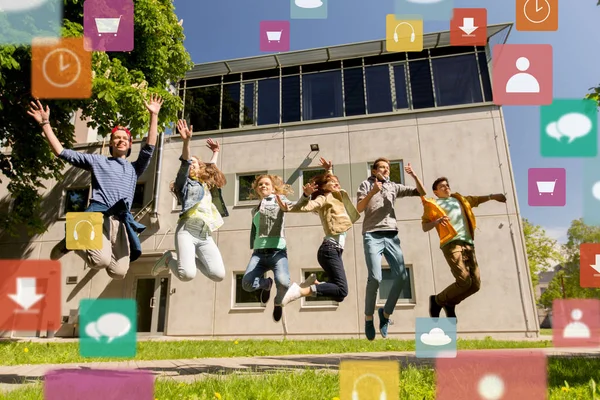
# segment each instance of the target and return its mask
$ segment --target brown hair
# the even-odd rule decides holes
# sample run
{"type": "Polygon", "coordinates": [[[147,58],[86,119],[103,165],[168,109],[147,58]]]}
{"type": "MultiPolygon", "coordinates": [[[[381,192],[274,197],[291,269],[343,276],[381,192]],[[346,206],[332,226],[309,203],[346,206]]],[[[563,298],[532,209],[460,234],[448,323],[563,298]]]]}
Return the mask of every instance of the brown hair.
{"type": "Polygon", "coordinates": [[[257,176],[252,184],[252,193],[250,194],[250,198],[260,198],[258,191],[258,184],[262,178],[266,178],[270,179],[272,185],[275,191],[275,194],[282,195],[286,196],[294,193],[290,185],[285,183],[281,177],[275,175],[265,174],[257,176]]]}
{"type": "Polygon", "coordinates": [[[446,181],[449,187],[449,184],[450,186],[448,179],[445,177],[439,177],[433,182],[432,187],[432,188],[434,191],[437,190],[437,187],[439,183],[446,181]]]}
{"type": "Polygon", "coordinates": [[[317,197],[321,195],[325,196],[328,192],[323,191],[322,187],[326,184],[333,179],[337,179],[339,183],[339,178],[335,175],[327,171],[326,173],[318,175],[312,178],[309,182],[317,185],[317,190],[311,194],[311,199],[313,200],[317,198],[317,197]]]}
{"type": "Polygon", "coordinates": [[[379,157],[381,158],[376,159],[374,163],[373,162],[372,170],[378,169],[377,168],[379,163],[381,162],[385,162],[388,164],[388,168],[391,165],[389,159],[383,157],[379,157]]]}
{"type": "MultiPolygon", "coordinates": [[[[190,171],[190,178],[194,180],[198,181],[207,185],[210,190],[215,187],[220,188],[226,185],[227,181],[224,175],[214,163],[205,163],[201,162],[199,158],[195,156],[191,157],[196,159],[200,165],[200,171],[198,175],[195,174],[190,171]]],[[[170,183],[170,190],[176,197],[177,195],[174,181],[170,183]]]]}

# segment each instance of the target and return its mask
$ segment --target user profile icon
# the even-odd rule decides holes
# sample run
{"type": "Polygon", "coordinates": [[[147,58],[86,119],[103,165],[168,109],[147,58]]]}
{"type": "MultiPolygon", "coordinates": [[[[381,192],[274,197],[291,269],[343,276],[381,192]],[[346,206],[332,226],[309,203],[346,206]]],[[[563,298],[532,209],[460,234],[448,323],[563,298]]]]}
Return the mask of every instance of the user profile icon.
{"type": "Polygon", "coordinates": [[[98,250],[102,249],[103,241],[103,214],[99,212],[71,212],[66,214],[66,247],[70,250],[98,250]]]}

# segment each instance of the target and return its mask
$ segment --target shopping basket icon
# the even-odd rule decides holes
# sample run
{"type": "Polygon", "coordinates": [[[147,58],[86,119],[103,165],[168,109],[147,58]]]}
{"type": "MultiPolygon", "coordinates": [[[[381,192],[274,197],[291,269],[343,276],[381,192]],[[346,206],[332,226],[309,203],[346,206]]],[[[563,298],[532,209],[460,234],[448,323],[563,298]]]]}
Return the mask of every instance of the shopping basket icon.
{"type": "Polygon", "coordinates": [[[119,18],[95,18],[96,26],[98,31],[98,35],[102,37],[102,34],[114,34],[116,37],[119,28],[120,22],[122,16],[119,16],[119,18]]]}
{"type": "Polygon", "coordinates": [[[538,181],[536,182],[539,194],[540,196],[544,193],[550,193],[552,196],[554,193],[556,182],[556,180],[552,181],[538,181]]]}
{"type": "Polygon", "coordinates": [[[280,42],[282,33],[282,31],[267,31],[267,37],[269,42],[274,41],[280,42]]]}

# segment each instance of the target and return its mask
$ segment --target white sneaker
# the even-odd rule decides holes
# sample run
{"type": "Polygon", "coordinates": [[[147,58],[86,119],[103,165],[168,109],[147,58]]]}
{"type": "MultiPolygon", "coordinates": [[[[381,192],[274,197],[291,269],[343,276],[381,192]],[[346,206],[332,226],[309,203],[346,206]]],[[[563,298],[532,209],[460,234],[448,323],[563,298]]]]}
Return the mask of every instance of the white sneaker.
{"type": "Polygon", "coordinates": [[[282,306],[285,306],[289,303],[297,300],[301,298],[302,297],[301,293],[301,289],[299,285],[295,283],[292,283],[292,284],[287,291],[282,301],[282,306]]]}
{"type": "Polygon", "coordinates": [[[151,273],[154,277],[155,276],[159,275],[161,272],[169,269],[168,264],[171,258],[172,258],[171,251],[165,251],[161,257],[155,264],[152,269],[151,273]]]}
{"type": "Polygon", "coordinates": [[[314,284],[316,282],[317,278],[316,274],[312,273],[313,274],[310,274],[308,278],[306,278],[300,285],[299,284],[300,288],[307,288],[314,284]]]}

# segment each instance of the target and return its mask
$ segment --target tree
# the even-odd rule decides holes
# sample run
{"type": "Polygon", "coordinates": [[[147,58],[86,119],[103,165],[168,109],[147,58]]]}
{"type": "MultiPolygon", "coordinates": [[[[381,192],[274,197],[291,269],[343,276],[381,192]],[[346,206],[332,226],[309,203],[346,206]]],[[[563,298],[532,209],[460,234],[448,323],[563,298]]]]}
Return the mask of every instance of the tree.
{"type": "Polygon", "coordinates": [[[581,288],[580,283],[580,245],[583,243],[598,243],[600,240],[600,227],[586,225],[581,218],[573,221],[567,233],[568,237],[568,241],[563,247],[566,253],[564,266],[552,279],[547,290],[542,295],[539,302],[547,308],[551,307],[553,300],[559,298],[575,298],[588,299],[586,298],[600,299],[600,289],[590,288],[581,288]]]}
{"type": "Polygon", "coordinates": [[[538,274],[544,269],[552,266],[550,261],[562,262],[562,257],[557,248],[557,241],[546,236],[545,230],[540,226],[532,224],[526,219],[523,219],[523,228],[524,234],[530,273],[533,286],[535,288],[539,281],[538,274]]]}
{"type": "MultiPolygon", "coordinates": [[[[44,101],[51,109],[50,120],[57,136],[67,149],[72,147],[74,127],[69,121],[76,110],[82,110],[82,118],[91,118],[90,127],[97,128],[100,135],[106,136],[117,123],[128,126],[134,136],[140,138],[145,136],[150,119],[143,105],[143,100],[150,93],[157,93],[165,99],[159,117],[159,129],[164,130],[164,124],[175,120],[183,106],[181,99],[165,90],[168,82],[178,82],[193,65],[184,45],[183,29],[178,23],[171,0],[134,0],[135,38],[133,51],[120,53],[92,52],[93,76],[93,93],[91,99],[44,101]]],[[[40,129],[25,112],[31,99],[31,46],[2,46],[0,50],[0,144],[11,149],[10,155],[0,154],[0,172],[9,179],[8,189],[15,201],[12,212],[8,215],[0,215],[0,228],[12,234],[18,234],[26,229],[29,234],[40,234],[47,229],[41,217],[41,197],[37,189],[44,188],[41,181],[48,179],[60,180],[64,162],[53,156],[41,133],[40,129]]],[[[62,37],[83,37],[83,0],[64,0],[62,37]]]]}

